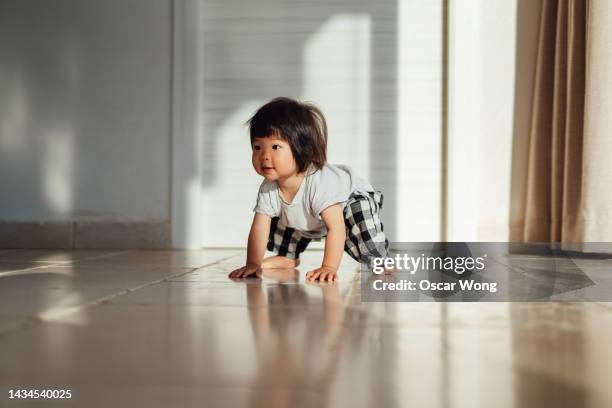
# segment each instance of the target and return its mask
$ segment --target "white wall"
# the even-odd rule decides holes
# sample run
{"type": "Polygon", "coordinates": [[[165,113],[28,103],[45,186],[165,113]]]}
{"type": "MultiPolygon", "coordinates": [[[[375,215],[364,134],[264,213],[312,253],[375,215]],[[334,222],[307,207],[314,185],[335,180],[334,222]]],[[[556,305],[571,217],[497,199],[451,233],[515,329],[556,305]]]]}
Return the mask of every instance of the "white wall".
{"type": "Polygon", "coordinates": [[[182,84],[175,96],[175,106],[182,106],[174,125],[180,130],[175,135],[174,215],[173,240],[178,246],[245,246],[260,178],[251,167],[248,133],[243,124],[257,108],[274,97],[282,95],[313,101],[323,109],[329,124],[329,162],[351,165],[385,195],[383,214],[384,228],[392,240],[438,240],[440,236],[440,184],[441,170],[440,153],[442,106],[442,1],[424,3],[414,0],[375,2],[364,0],[313,1],[288,3],[282,0],[234,1],[197,0],[182,4],[177,11],[177,38],[184,37],[186,47],[176,60],[177,84],[182,84]],[[191,222],[180,214],[192,214],[198,222],[191,222]],[[204,152],[202,158],[192,154],[193,149],[204,152]]]}
{"type": "Polygon", "coordinates": [[[481,150],[480,167],[481,193],[478,238],[483,241],[503,241],[512,239],[512,232],[521,222],[520,216],[525,199],[528,147],[539,27],[541,0],[496,0],[482,2],[481,16],[481,96],[482,104],[480,124],[480,142],[481,150]]]}
{"type": "Polygon", "coordinates": [[[399,28],[398,51],[399,59],[398,68],[398,137],[396,147],[396,165],[398,192],[396,209],[397,215],[396,234],[390,237],[396,241],[411,242],[422,242],[439,241],[443,239],[443,223],[442,214],[444,210],[442,185],[443,175],[442,153],[443,141],[443,117],[445,109],[443,97],[444,82],[443,71],[444,18],[443,1],[433,1],[403,0],[399,2],[398,19],[399,28]]]}
{"type": "Polygon", "coordinates": [[[480,184],[478,206],[479,210],[477,234],[477,239],[483,241],[507,241],[509,234],[509,226],[513,129],[513,122],[516,55],[516,12],[517,4],[516,0],[489,0],[481,2],[480,15],[480,44],[481,50],[479,75],[480,83],[479,140],[479,156],[476,164],[480,166],[479,178],[480,184]]]}
{"type": "Polygon", "coordinates": [[[165,221],[169,220],[170,124],[171,0],[56,0],[49,2],[34,0],[0,0],[0,221],[165,221]]]}
{"type": "MultiPolygon", "coordinates": [[[[0,221],[172,221],[174,247],[244,246],[259,179],[251,168],[247,130],[242,125],[258,106],[275,96],[284,95],[316,101],[323,109],[330,123],[329,161],[348,163],[385,193],[383,219],[392,240],[436,241],[442,238],[442,144],[442,2],[341,0],[291,3],[282,1],[158,0],[58,0],[45,8],[37,0],[0,0],[0,221]]],[[[463,2],[450,2],[463,13],[465,31],[451,32],[451,40],[477,58],[463,58],[465,78],[451,68],[451,87],[451,101],[460,111],[451,112],[449,135],[449,170],[457,170],[449,179],[449,239],[507,240],[509,224],[524,198],[523,176],[540,3],[523,0],[471,1],[472,9],[463,2]],[[464,108],[472,109],[462,122],[451,121],[464,108]]]]}
{"type": "Polygon", "coordinates": [[[174,197],[182,214],[196,214],[197,223],[185,221],[174,225],[174,242],[189,242],[188,246],[243,246],[248,231],[259,177],[251,169],[247,130],[241,126],[257,107],[279,94],[316,101],[323,109],[330,123],[330,161],[351,164],[387,196],[382,218],[392,241],[437,241],[442,239],[462,241],[508,241],[511,221],[516,221],[517,206],[524,201],[524,179],[540,2],[521,0],[467,0],[450,2],[449,85],[449,114],[446,203],[443,192],[442,134],[443,116],[443,3],[411,0],[377,3],[355,0],[297,2],[290,7],[281,0],[262,0],[256,4],[243,0],[230,3],[210,0],[196,0],[186,3],[193,10],[175,15],[186,15],[181,33],[192,40],[193,52],[186,52],[182,63],[188,80],[181,78],[187,88],[188,106],[197,106],[188,116],[187,134],[193,134],[197,143],[179,145],[188,161],[176,160],[180,167],[173,185],[186,187],[174,197]],[[205,153],[200,157],[188,153],[195,149],[205,153]],[[446,211],[447,225],[443,225],[442,211],[446,211]]]}
{"type": "Polygon", "coordinates": [[[521,207],[525,198],[526,163],[538,33],[541,0],[467,0],[453,2],[454,10],[451,16],[451,42],[449,136],[449,162],[448,241],[508,241],[511,237],[511,226],[520,224],[521,207]]]}

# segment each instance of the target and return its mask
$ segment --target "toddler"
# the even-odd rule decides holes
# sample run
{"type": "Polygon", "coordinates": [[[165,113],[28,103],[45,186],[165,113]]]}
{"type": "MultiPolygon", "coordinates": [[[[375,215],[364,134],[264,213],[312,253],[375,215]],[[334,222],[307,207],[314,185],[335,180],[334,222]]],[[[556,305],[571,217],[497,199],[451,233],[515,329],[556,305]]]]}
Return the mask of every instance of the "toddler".
{"type": "Polygon", "coordinates": [[[256,172],[264,178],[259,190],[252,223],[249,235],[246,265],[229,273],[229,278],[243,278],[258,273],[263,268],[291,268],[299,265],[299,257],[311,241],[325,237],[325,248],[321,267],[307,273],[306,280],[335,281],[344,249],[356,261],[371,265],[373,257],[387,257],[389,245],[379,216],[383,201],[383,193],[374,190],[371,184],[355,175],[350,167],[328,164],[326,159],[327,133],[326,121],[321,111],[313,105],[280,96],[260,108],[248,122],[252,149],[252,163],[256,172]],[[278,255],[263,259],[266,248],[278,255]]]}

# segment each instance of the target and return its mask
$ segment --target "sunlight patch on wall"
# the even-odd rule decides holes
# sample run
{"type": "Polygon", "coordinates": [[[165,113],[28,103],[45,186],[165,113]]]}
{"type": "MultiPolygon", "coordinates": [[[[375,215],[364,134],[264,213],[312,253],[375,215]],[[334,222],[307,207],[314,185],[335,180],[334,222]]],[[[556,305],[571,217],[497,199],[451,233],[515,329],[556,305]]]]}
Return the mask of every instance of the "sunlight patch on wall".
{"type": "Polygon", "coordinates": [[[363,14],[336,14],[325,22],[306,42],[303,52],[303,99],[314,101],[322,110],[328,122],[329,139],[328,144],[328,157],[330,162],[348,164],[361,176],[369,180],[370,159],[370,114],[371,16],[363,14]]]}
{"type": "Polygon", "coordinates": [[[398,134],[396,148],[397,156],[397,224],[396,239],[400,241],[437,241],[441,239],[441,194],[442,172],[441,160],[442,150],[442,94],[443,78],[442,74],[443,14],[442,2],[421,2],[409,0],[399,1],[398,18],[398,27],[399,31],[397,45],[398,65],[397,69],[398,81],[398,105],[397,118],[398,134]]]}
{"type": "Polygon", "coordinates": [[[72,210],[73,198],[73,175],[74,135],[69,126],[64,128],[48,131],[44,138],[45,146],[45,152],[42,173],[44,193],[47,205],[49,210],[52,214],[63,215],[67,214],[72,210]]]}
{"type": "Polygon", "coordinates": [[[0,105],[0,152],[4,155],[11,155],[16,153],[26,147],[26,137],[29,113],[27,96],[23,76],[19,71],[15,71],[12,76],[4,73],[0,73],[0,92],[3,96],[3,101],[0,105]],[[1,79],[7,77],[6,81],[1,79]]]}

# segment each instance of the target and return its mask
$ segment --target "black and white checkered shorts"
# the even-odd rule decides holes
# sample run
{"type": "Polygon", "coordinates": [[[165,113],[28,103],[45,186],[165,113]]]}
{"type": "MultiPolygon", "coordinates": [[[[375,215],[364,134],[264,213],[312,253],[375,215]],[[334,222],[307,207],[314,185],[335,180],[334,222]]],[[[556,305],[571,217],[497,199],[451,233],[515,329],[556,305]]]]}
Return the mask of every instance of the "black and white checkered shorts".
{"type": "MultiPolygon", "coordinates": [[[[346,239],[344,249],[352,258],[359,262],[370,264],[373,257],[387,257],[389,244],[383,230],[383,226],[380,217],[383,201],[383,194],[379,191],[366,194],[357,192],[351,194],[343,212],[346,229],[346,239]]],[[[279,217],[273,217],[271,225],[267,249],[290,259],[298,259],[300,254],[304,251],[312,240],[311,238],[303,237],[299,231],[287,226],[279,225],[279,217]]]]}

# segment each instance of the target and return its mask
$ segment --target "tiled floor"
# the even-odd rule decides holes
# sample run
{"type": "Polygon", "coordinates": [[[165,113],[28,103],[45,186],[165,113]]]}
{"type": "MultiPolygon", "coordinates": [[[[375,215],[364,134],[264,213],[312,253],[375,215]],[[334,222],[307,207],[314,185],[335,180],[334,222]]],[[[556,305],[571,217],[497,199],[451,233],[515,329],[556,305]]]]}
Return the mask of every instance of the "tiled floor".
{"type": "MultiPolygon", "coordinates": [[[[305,283],[304,274],[320,262],[321,252],[307,252],[299,270],[266,271],[263,278],[231,282],[226,274],[241,264],[245,254],[239,250],[165,251],[41,251],[0,250],[0,406],[151,407],[299,407],[303,406],[342,407],[550,407],[612,407],[612,305],[600,302],[528,303],[361,303],[357,266],[345,256],[337,284],[305,283]],[[72,400],[28,401],[7,400],[9,388],[71,388],[72,400]]],[[[612,261],[580,259],[575,263],[606,283],[612,276],[612,261]]]]}

